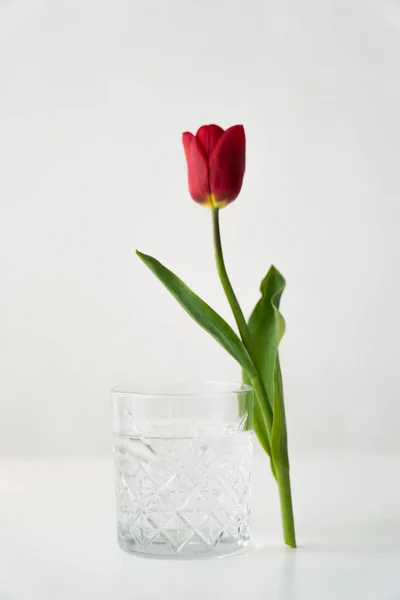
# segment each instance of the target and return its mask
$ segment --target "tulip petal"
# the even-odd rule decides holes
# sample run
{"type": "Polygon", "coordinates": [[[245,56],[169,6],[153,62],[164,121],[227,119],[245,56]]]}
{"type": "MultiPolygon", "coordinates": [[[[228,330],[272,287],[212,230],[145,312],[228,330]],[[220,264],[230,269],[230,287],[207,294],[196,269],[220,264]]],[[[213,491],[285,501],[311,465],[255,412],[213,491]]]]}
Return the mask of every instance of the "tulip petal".
{"type": "Polygon", "coordinates": [[[215,146],[219,138],[223,135],[224,131],[220,126],[211,124],[213,125],[204,125],[200,127],[196,134],[196,138],[200,143],[205,153],[206,157],[209,157],[215,146]]]}
{"type": "Polygon", "coordinates": [[[194,135],[189,132],[184,132],[182,138],[183,144],[187,162],[188,172],[188,180],[190,195],[198,203],[203,204],[207,202],[207,199],[210,193],[209,188],[209,172],[207,159],[200,144],[194,135]]]}
{"type": "Polygon", "coordinates": [[[210,179],[210,190],[217,202],[231,202],[237,197],[241,189],[245,168],[245,135],[243,125],[235,125],[225,131],[218,141],[209,159],[210,179]]]}

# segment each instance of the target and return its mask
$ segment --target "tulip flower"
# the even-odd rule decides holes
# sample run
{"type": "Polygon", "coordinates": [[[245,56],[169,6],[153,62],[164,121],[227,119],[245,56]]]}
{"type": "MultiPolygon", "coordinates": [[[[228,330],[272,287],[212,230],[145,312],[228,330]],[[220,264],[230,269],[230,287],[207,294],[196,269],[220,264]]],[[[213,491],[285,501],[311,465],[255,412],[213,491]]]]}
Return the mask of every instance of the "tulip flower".
{"type": "Polygon", "coordinates": [[[236,199],[241,189],[245,168],[245,133],[242,125],[235,125],[225,131],[217,125],[203,125],[194,136],[190,131],[183,134],[183,144],[187,161],[190,196],[198,203],[210,207],[214,242],[214,252],[218,274],[237,327],[239,336],[224,319],[197,295],[179,278],[156,259],[137,251],[138,256],[165,286],[192,318],[216,340],[241,365],[244,382],[253,386],[256,402],[254,408],[254,429],[263,448],[269,457],[272,473],[277,483],[280,499],[284,540],[290,547],[296,548],[296,536],[291,491],[287,433],[283,389],[278,347],[285,330],[285,321],[280,311],[280,300],[286,284],[284,278],[275,267],[271,266],[261,284],[261,295],[248,321],[245,317],[228,275],[223,253],[219,219],[220,209],[236,199]]]}
{"type": "Polygon", "coordinates": [[[235,125],[225,131],[217,125],[202,125],[194,136],[191,132],[185,132],[182,137],[188,168],[188,179],[190,195],[197,203],[213,208],[222,208],[237,198],[241,189],[245,168],[245,133],[242,125],[235,125]]]}

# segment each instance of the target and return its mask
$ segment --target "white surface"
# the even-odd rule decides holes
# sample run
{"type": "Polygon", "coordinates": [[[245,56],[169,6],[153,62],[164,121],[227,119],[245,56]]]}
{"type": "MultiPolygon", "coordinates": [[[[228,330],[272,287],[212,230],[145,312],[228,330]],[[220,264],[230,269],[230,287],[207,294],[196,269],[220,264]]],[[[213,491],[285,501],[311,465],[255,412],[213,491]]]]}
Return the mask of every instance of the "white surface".
{"type": "Polygon", "coordinates": [[[107,456],[110,425],[108,389],[128,377],[236,380],[240,371],[229,356],[190,319],[132,253],[135,246],[160,258],[231,321],[214,267],[209,212],[193,203],[188,195],[181,132],[208,122],[245,124],[248,140],[248,168],[241,197],[221,215],[228,268],[247,314],[257,299],[258,284],[272,261],[289,281],[282,307],[288,323],[282,354],[292,452],[342,451],[373,452],[400,450],[398,357],[400,301],[399,266],[400,181],[398,171],[400,128],[400,3],[396,0],[168,0],[68,0],[0,0],[0,362],[0,457],[107,456]]]}
{"type": "Polygon", "coordinates": [[[400,454],[376,457],[303,457],[293,464],[293,485],[300,547],[295,551],[283,547],[280,538],[277,496],[263,456],[255,459],[253,518],[254,544],[244,556],[198,561],[160,561],[133,557],[118,550],[115,537],[113,482],[112,464],[107,461],[43,461],[39,462],[3,461],[0,466],[0,600],[123,600],[127,599],[156,600],[163,598],[174,600],[200,599],[255,600],[400,600],[400,454]]]}

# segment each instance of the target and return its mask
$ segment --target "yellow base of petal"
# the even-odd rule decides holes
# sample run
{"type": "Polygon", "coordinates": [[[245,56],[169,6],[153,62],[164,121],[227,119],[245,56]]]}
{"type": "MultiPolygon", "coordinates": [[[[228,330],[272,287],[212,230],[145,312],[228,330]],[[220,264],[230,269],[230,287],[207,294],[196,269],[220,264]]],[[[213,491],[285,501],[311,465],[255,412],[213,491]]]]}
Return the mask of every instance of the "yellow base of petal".
{"type": "Polygon", "coordinates": [[[223,208],[229,203],[226,201],[217,201],[213,194],[208,194],[204,203],[202,204],[205,206],[213,209],[214,208],[223,208]]]}

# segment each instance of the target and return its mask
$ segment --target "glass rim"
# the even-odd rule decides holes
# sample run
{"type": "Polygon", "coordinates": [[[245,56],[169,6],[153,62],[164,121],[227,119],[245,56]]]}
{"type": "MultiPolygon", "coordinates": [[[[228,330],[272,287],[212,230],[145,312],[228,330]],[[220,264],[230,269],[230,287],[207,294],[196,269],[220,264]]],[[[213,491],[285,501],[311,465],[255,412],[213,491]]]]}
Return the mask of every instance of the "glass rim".
{"type": "Polygon", "coordinates": [[[136,382],[132,385],[127,386],[119,384],[112,387],[110,391],[112,395],[129,396],[138,398],[142,397],[153,398],[188,398],[219,396],[238,395],[247,394],[253,391],[253,386],[242,382],[233,382],[209,380],[199,381],[176,380],[163,382],[161,384],[166,386],[166,391],[150,391],[153,384],[145,381],[141,381],[136,382]],[[198,386],[200,391],[192,391],[179,390],[179,386],[186,386],[192,386],[193,390],[198,386]],[[210,386],[209,391],[201,390],[201,386],[210,386]],[[177,386],[176,390],[167,389],[172,386],[177,386]],[[217,389],[224,385],[223,389],[217,389]],[[215,385],[215,389],[210,388],[215,385]]]}

